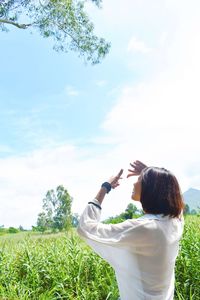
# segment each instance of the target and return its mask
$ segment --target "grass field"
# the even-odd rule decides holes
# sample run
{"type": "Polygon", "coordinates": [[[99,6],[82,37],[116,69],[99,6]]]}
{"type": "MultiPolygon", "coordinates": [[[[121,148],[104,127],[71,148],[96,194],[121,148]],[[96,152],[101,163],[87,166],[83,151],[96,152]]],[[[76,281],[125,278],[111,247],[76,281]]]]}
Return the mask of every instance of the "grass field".
{"type": "MultiPolygon", "coordinates": [[[[118,288],[112,268],[81,241],[74,230],[67,234],[54,234],[44,235],[33,233],[28,233],[8,234],[0,237],[0,299],[33,299],[37,300],[52,299],[59,299],[100,300],[116,300],[118,297],[118,288]]],[[[176,288],[175,299],[184,300],[200,300],[200,217],[194,216],[187,216],[185,224],[184,236],[181,242],[181,248],[176,265],[176,288]]]]}

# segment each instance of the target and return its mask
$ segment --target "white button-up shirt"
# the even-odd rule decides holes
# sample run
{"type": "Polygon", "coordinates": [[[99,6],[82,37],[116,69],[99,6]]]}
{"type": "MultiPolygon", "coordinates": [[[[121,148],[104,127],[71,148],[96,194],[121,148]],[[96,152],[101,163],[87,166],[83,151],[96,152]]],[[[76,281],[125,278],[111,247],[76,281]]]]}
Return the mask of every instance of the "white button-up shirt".
{"type": "MultiPolygon", "coordinates": [[[[101,209],[92,204],[88,204],[81,216],[78,228],[78,233],[94,250],[98,254],[108,262],[114,268],[119,290],[121,300],[172,300],[174,293],[174,273],[175,261],[178,253],[179,243],[183,230],[183,217],[179,218],[171,218],[168,216],[163,217],[162,215],[147,214],[137,219],[130,219],[118,224],[104,224],[100,222],[101,209]]],[[[96,199],[91,202],[101,205],[96,199]]]]}

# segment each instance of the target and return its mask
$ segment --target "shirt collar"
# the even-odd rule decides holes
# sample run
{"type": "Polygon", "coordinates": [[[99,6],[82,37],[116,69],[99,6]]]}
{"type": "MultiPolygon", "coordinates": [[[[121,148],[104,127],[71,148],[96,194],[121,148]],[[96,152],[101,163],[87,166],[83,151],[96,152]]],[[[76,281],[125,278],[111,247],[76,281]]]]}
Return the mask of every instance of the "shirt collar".
{"type": "Polygon", "coordinates": [[[146,214],[139,218],[140,219],[151,219],[164,220],[169,219],[169,216],[165,216],[162,214],[146,214]]]}

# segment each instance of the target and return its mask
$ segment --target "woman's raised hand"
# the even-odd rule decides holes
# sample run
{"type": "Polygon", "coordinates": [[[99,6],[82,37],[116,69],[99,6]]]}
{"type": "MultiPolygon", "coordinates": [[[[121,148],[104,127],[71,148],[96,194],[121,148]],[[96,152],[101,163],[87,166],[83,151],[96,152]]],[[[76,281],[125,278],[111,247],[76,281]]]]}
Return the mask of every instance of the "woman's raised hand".
{"type": "Polygon", "coordinates": [[[120,179],[122,179],[121,174],[122,176],[123,170],[122,168],[116,176],[109,177],[111,178],[107,181],[111,184],[111,186],[113,189],[120,185],[119,182],[120,179]]]}
{"type": "Polygon", "coordinates": [[[130,163],[130,164],[132,168],[133,169],[128,169],[129,173],[130,172],[127,176],[127,178],[131,176],[137,176],[141,174],[139,173],[141,173],[143,169],[147,167],[145,164],[138,160],[137,160],[132,163],[130,163]]]}

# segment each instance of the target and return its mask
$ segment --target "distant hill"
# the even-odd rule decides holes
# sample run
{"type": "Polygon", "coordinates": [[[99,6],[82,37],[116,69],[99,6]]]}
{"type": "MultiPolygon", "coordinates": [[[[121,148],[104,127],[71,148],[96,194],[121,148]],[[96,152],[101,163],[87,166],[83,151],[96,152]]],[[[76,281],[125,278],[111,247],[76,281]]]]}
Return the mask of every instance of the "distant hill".
{"type": "Polygon", "coordinates": [[[197,210],[199,206],[200,209],[200,190],[192,188],[188,189],[185,193],[184,191],[183,195],[185,203],[189,205],[190,209],[190,211],[193,209],[197,210]]]}

